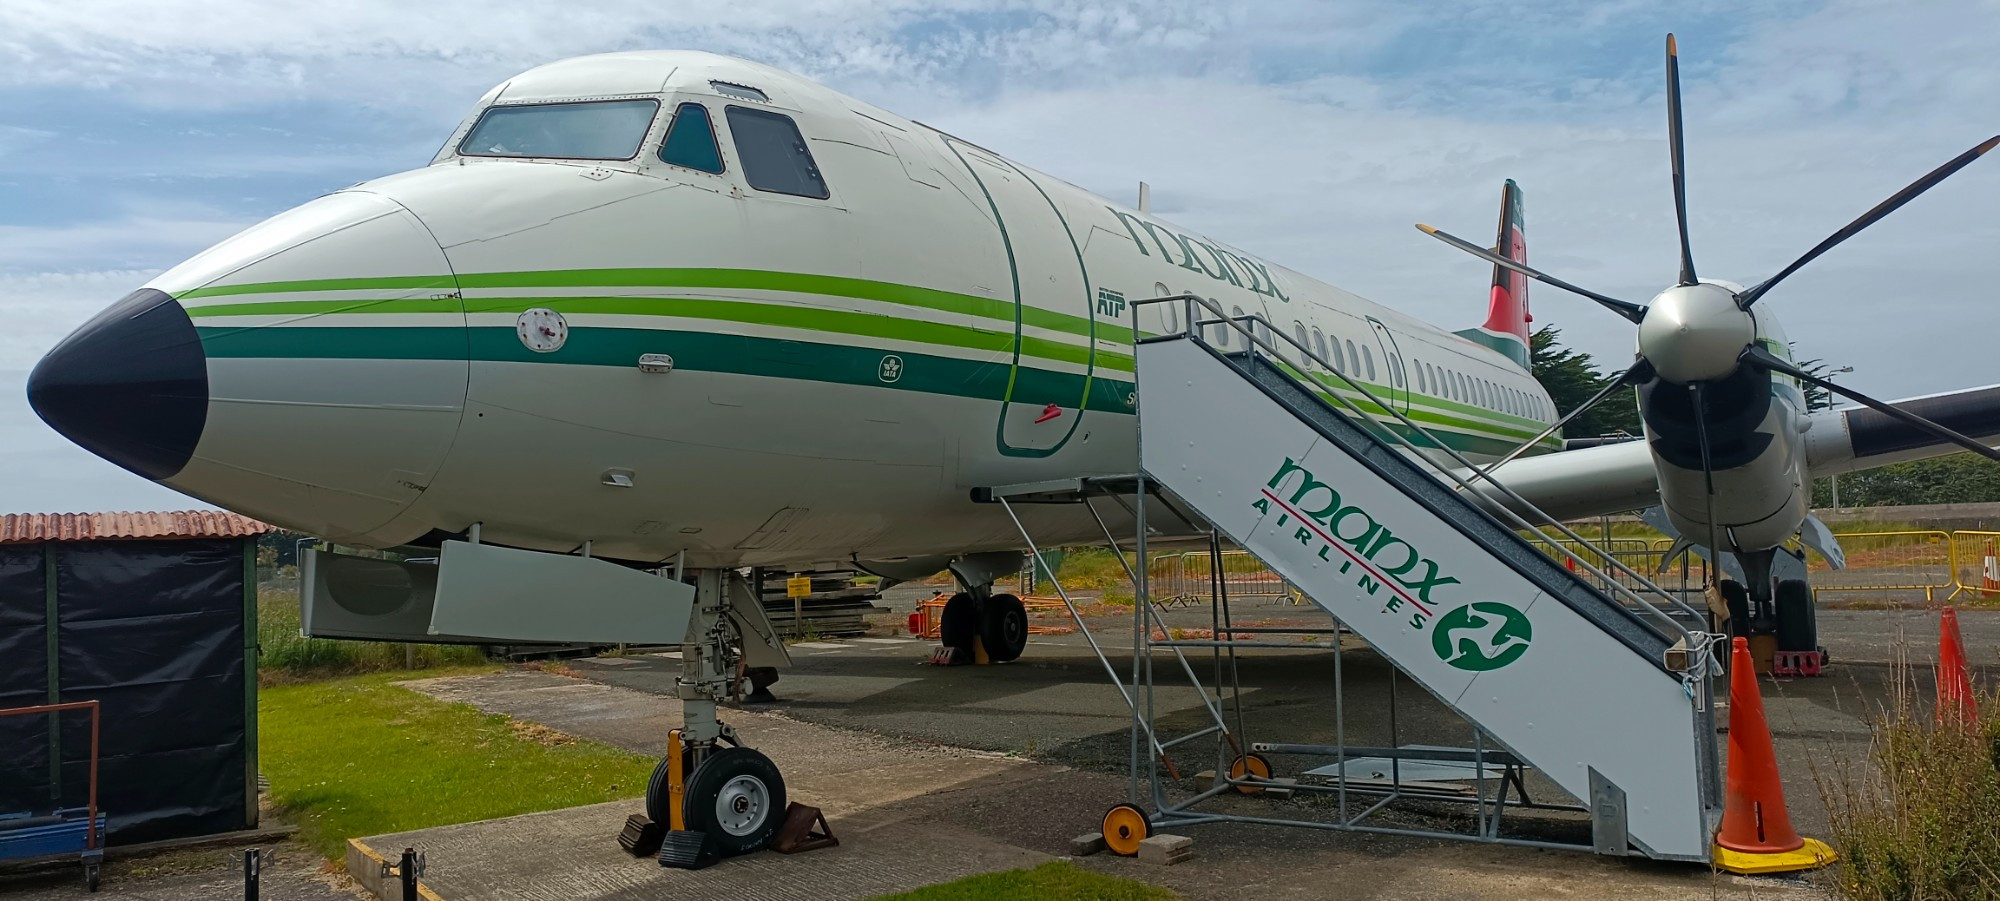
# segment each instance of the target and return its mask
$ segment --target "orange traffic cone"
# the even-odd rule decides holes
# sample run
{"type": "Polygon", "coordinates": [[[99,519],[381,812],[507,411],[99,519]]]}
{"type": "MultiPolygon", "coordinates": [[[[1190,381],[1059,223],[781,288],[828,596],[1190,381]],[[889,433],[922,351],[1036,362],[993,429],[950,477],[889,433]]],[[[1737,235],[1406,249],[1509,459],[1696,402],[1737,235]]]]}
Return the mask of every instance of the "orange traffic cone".
{"type": "Polygon", "coordinates": [[[1733,638],[1725,810],[1713,851],[1713,861],[1719,868],[1738,873],[1752,874],[1796,871],[1824,866],[1837,859],[1833,850],[1822,842],[1800,837],[1789,821],[1771,737],[1765,717],[1747,639],[1733,638]]]}
{"type": "Polygon", "coordinates": [[[1987,539],[1985,546],[1985,554],[1982,566],[1982,580],[1981,591],[1991,593],[2000,592],[2000,557],[1996,557],[1992,539],[1987,539]]]}
{"type": "Polygon", "coordinates": [[[1936,675],[1937,685],[1936,718],[1938,723],[1944,724],[1949,716],[1954,722],[1969,724],[1976,721],[1977,711],[1957,617],[1954,607],[1946,606],[1942,612],[1938,661],[1936,675]]]}

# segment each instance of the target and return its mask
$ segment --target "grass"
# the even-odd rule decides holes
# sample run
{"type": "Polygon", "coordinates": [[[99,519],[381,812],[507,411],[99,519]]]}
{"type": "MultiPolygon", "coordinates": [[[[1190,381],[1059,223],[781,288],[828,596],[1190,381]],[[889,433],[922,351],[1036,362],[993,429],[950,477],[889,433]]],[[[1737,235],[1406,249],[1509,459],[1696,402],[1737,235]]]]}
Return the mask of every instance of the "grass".
{"type": "Polygon", "coordinates": [[[1900,660],[1896,667],[1896,689],[1873,728],[1872,751],[1864,761],[1833,760],[1825,771],[1816,765],[1813,775],[1827,806],[1840,861],[1835,887],[1841,896],[1858,901],[1889,901],[1893,899],[2000,899],[2000,702],[1990,695],[1981,699],[1978,723],[1967,726],[1950,719],[1940,725],[1931,709],[1919,702],[1914,680],[1931,678],[1930,668],[1917,669],[1900,660]]]}
{"type": "Polygon", "coordinates": [[[298,592],[266,589],[259,592],[258,622],[261,680],[268,685],[339,675],[482,664],[486,661],[479,647],[421,644],[408,646],[401,643],[335,640],[306,638],[299,635],[301,612],[298,592]]]}
{"type": "Polygon", "coordinates": [[[347,838],[507,816],[642,795],[655,760],[457,704],[448,704],[390,683],[414,674],[386,673],[263,688],[260,693],[259,758],[281,816],[300,825],[300,839],[330,859],[340,860],[347,838]]]}
{"type": "Polygon", "coordinates": [[[1136,881],[1098,874],[1063,861],[1053,861],[1031,868],[978,875],[901,894],[886,896],[876,901],[1007,901],[1029,898],[1041,901],[1161,901],[1179,897],[1168,890],[1136,881]]]}

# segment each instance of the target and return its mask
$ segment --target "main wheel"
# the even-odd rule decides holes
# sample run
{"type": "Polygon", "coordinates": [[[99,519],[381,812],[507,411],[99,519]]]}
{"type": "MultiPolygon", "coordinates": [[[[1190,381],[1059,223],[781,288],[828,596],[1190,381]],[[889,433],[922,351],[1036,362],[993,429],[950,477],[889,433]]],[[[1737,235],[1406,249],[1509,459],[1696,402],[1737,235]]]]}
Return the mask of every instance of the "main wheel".
{"type": "Polygon", "coordinates": [[[1801,580],[1783,580],[1776,585],[1775,596],[1777,648],[1783,651],[1812,651],[1817,649],[1816,628],[1812,593],[1808,583],[1801,580]]]}
{"type": "MultiPolygon", "coordinates": [[[[1262,755],[1252,752],[1238,757],[1230,765],[1230,776],[1232,780],[1239,780],[1251,777],[1268,780],[1272,773],[1272,767],[1268,759],[1262,755]]],[[[1265,786],[1253,784],[1239,784],[1234,786],[1236,792],[1247,795],[1261,793],[1265,786]]]]}
{"type": "Polygon", "coordinates": [[[736,747],[713,751],[686,781],[683,802],[683,816],[688,830],[705,832],[718,852],[726,856],[752,852],[764,848],[782,823],[787,805],[785,783],[775,764],[764,755],[750,748],[736,747]]]}
{"type": "Polygon", "coordinates": [[[1151,836],[1149,819],[1142,809],[1132,804],[1119,804],[1110,808],[1103,817],[1101,833],[1109,850],[1122,856],[1134,856],[1139,852],[1139,843],[1151,836]]]}
{"type": "Polygon", "coordinates": [[[1028,639],[1028,621],[1024,605],[1018,597],[1006,593],[987,598],[982,614],[981,640],[990,659],[999,663],[1017,659],[1025,649],[1028,639]]]}
{"type": "Polygon", "coordinates": [[[1724,597],[1729,613],[1729,634],[1733,637],[1748,637],[1751,633],[1748,590],[1744,585],[1733,580],[1723,579],[1718,584],[1719,593],[1724,597]]]}
{"type": "Polygon", "coordinates": [[[969,660],[972,653],[974,637],[980,633],[979,601],[970,594],[961,592],[949,598],[940,614],[939,633],[941,644],[957,649],[969,660]]]}

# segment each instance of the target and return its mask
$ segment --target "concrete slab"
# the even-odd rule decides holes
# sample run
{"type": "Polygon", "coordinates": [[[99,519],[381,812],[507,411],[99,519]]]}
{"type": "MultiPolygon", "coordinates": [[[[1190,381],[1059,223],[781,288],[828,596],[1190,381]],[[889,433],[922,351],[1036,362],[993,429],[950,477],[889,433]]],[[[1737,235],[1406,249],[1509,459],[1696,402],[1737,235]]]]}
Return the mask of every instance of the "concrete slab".
{"type": "Polygon", "coordinates": [[[789,646],[794,648],[827,649],[832,649],[836,650],[848,648],[850,646],[842,643],[828,642],[796,642],[789,646]]]}
{"type": "MultiPolygon", "coordinates": [[[[1124,799],[1122,720],[1096,728],[1118,730],[1119,753],[1092,771],[839,728],[798,719],[799,710],[775,712],[727,710],[724,718],[781,765],[792,799],[825,808],[842,847],[788,857],[763,853],[691,873],[660,874],[654,864],[623,857],[614,840],[625,815],[638,809],[637,800],[498,821],[366,839],[396,848],[412,845],[429,851],[434,884],[446,901],[468,898],[655,898],[682,887],[713,896],[793,898],[863,896],[1069,854],[1069,837],[1098,830],[1104,809],[1124,799]],[[522,875],[516,883],[497,880],[503,865],[522,875]],[[844,855],[816,865],[815,855],[844,855]],[[459,874],[462,864],[484,872],[459,874]]],[[[1264,827],[1175,826],[1200,842],[1200,854],[1168,868],[1100,854],[1078,861],[1091,869],[1163,885],[1189,898],[1320,899],[1331,885],[1354,899],[1538,899],[1548,897],[1667,899],[1730,897],[1797,899],[1824,897],[1809,884],[1719,875],[1701,867],[1387,836],[1264,827]]],[[[678,704],[665,697],[531,670],[484,676],[434,679],[405,684],[438,696],[650,754],[663,751],[665,730],[678,723],[678,704]]],[[[1218,799],[1228,813],[1309,815],[1311,799],[1278,800],[1262,797],[1218,799]]],[[[1034,667],[978,667],[989,676],[1033,675],[1034,667]]],[[[1031,719],[984,709],[975,714],[1008,726],[1031,719]]],[[[630,679],[633,669],[593,671],[592,679],[630,679]]],[[[953,684],[972,668],[934,671],[953,684]]],[[[1114,691],[1099,683],[1092,688],[1119,705],[1114,691]]],[[[814,707],[815,719],[835,711],[814,707]]]]}
{"type": "Polygon", "coordinates": [[[442,901],[583,901],[680,897],[752,897],[777,901],[870,898],[989,871],[1034,866],[1050,856],[961,830],[925,823],[862,817],[832,818],[829,823],[841,846],[793,855],[764,852],[726,860],[701,871],[666,869],[650,858],[636,859],[621,851],[615,838],[627,815],[637,809],[636,801],[622,801],[474,823],[363,838],[374,848],[420,847],[428,854],[426,885],[442,901]]]}

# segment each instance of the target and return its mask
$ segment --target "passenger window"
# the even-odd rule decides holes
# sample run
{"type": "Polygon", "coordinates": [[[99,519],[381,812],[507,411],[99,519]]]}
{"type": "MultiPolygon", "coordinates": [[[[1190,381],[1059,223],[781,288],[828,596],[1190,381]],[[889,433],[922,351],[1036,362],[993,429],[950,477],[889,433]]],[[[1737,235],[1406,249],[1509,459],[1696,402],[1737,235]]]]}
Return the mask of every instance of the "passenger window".
{"type": "Polygon", "coordinates": [[[1301,361],[1306,368],[1310,369],[1312,365],[1310,360],[1305,358],[1305,351],[1310,347],[1306,330],[1303,323],[1295,320],[1294,327],[1294,336],[1300,349],[1300,354],[1301,361]]]}
{"type": "MultiPolygon", "coordinates": [[[[1314,327],[1312,331],[1313,345],[1316,352],[1321,359],[1330,363],[1333,359],[1329,355],[1327,344],[1323,333],[1318,327],[1314,327]]],[[[1337,347],[1337,340],[1335,346],[1337,347]]]]}
{"type": "Polygon", "coordinates": [[[1397,387],[1406,387],[1406,383],[1400,356],[1392,353],[1388,355],[1385,361],[1392,383],[1397,387]]]}
{"type": "Polygon", "coordinates": [[[725,167],[714,134],[708,112],[703,104],[688,102],[679,105],[662,143],[659,156],[663,162],[712,174],[721,174],[725,167]]]}
{"type": "Polygon", "coordinates": [[[1357,370],[1355,374],[1359,375],[1361,359],[1353,340],[1346,341],[1347,355],[1347,359],[1352,362],[1352,366],[1357,370]]]}
{"type": "Polygon", "coordinates": [[[1361,346],[1363,364],[1366,371],[1366,377],[1371,381],[1375,381],[1377,377],[1372,357],[1372,353],[1366,345],[1361,346]]]}
{"type": "MultiPolygon", "coordinates": [[[[1162,318],[1166,333],[1174,333],[1179,331],[1178,317],[1182,304],[1177,303],[1163,303],[1154,305],[1162,310],[1162,318]]],[[[1165,284],[1156,282],[1154,297],[1166,297],[1171,293],[1165,284]]]]}
{"type": "Polygon", "coordinates": [[[824,199],[831,196],[801,133],[790,117],[767,111],[733,106],[727,107],[726,114],[746,181],[753,189],[796,196],[824,199]]]}
{"type": "MultiPolygon", "coordinates": [[[[1215,326],[1216,342],[1219,346],[1228,347],[1231,343],[1233,329],[1227,321],[1219,321],[1215,326]]],[[[1205,315],[1212,313],[1207,307],[1196,307],[1200,314],[1205,315]]],[[[1219,312],[1217,317],[1221,318],[1219,312]]]]}

